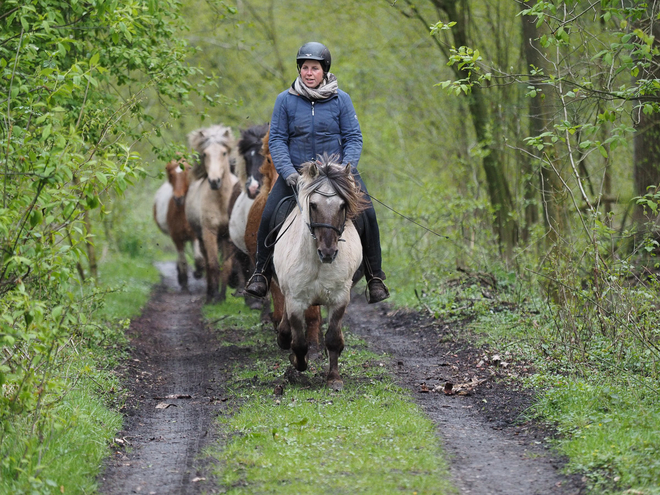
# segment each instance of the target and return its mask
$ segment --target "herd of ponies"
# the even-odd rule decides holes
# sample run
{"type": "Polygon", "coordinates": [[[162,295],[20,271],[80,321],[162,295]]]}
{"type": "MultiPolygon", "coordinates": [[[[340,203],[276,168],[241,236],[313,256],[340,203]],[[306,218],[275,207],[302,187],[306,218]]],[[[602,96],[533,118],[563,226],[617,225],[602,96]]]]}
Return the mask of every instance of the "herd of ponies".
{"type": "MultiPolygon", "coordinates": [[[[341,322],[350,299],[351,289],[362,262],[361,242],[353,221],[366,206],[348,166],[336,163],[334,157],[320,156],[303,166],[296,196],[292,197],[284,215],[269,237],[275,241],[273,259],[275,275],[269,289],[274,309],[270,312],[270,301],[255,300],[245,295],[247,305],[253,309],[261,309],[263,319],[269,316],[277,332],[277,342],[280,348],[290,351],[290,362],[299,371],[306,371],[309,358],[319,358],[325,348],[329,359],[327,386],[337,391],[344,386],[338,370],[338,360],[344,346],[341,322]],[[327,307],[327,331],[323,338],[320,306],[327,307]]],[[[228,284],[240,294],[254,268],[257,246],[257,233],[268,194],[278,177],[268,149],[268,123],[243,130],[238,140],[230,127],[218,124],[188,133],[188,144],[195,153],[196,163],[190,164],[183,156],[177,156],[166,165],[167,180],[157,191],[154,202],[154,218],[161,231],[171,237],[177,251],[177,277],[182,290],[188,290],[188,267],[185,251],[186,244],[191,243],[194,259],[193,275],[200,279],[206,273],[206,302],[224,302],[228,284]]]]}

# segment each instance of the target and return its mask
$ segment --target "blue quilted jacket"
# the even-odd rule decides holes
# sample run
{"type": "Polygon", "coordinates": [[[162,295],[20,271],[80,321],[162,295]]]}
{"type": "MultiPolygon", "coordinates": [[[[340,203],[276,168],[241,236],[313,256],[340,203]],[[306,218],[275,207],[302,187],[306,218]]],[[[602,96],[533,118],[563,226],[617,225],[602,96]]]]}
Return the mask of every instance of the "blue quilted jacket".
{"type": "Polygon", "coordinates": [[[341,90],[329,99],[312,102],[306,98],[298,95],[292,90],[287,90],[277,96],[270,125],[269,148],[276,170],[285,179],[300,167],[303,163],[316,159],[318,155],[325,153],[338,155],[342,165],[350,163],[354,172],[356,171],[362,148],[362,136],[357,116],[350,97],[347,93],[341,90]]]}

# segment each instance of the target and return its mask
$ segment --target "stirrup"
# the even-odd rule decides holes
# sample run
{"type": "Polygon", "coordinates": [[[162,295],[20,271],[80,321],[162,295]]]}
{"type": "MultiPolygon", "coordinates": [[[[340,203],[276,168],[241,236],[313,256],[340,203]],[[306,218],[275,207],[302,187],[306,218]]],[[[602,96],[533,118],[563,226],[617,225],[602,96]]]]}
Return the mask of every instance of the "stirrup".
{"type": "Polygon", "coordinates": [[[260,298],[264,298],[267,296],[269,288],[269,281],[268,277],[261,272],[254,272],[246,284],[244,291],[246,293],[253,297],[260,298]],[[265,289],[265,293],[261,294],[254,291],[249,290],[249,286],[254,282],[257,283],[257,277],[261,277],[264,281],[265,289]]]}
{"type": "Polygon", "coordinates": [[[374,276],[367,282],[366,293],[366,298],[368,303],[371,304],[377,303],[386,299],[390,297],[390,293],[388,288],[384,283],[383,279],[374,276]],[[373,299],[371,297],[370,284],[374,281],[380,282],[384,291],[384,296],[373,299]]]}

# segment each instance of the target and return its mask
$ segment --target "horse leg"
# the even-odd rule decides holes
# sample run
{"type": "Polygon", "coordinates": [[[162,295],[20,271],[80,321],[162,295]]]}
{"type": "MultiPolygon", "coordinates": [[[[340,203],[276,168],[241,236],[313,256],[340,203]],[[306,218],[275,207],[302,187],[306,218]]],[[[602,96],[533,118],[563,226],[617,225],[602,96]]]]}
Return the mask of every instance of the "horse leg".
{"type": "Polygon", "coordinates": [[[292,336],[291,335],[291,328],[288,319],[284,317],[285,311],[285,304],[284,297],[277,283],[273,280],[270,285],[270,290],[273,301],[273,312],[271,316],[271,320],[277,332],[277,340],[279,348],[286,350],[290,349],[292,336]]]}
{"type": "Polygon", "coordinates": [[[292,352],[289,357],[292,365],[299,371],[304,371],[307,369],[308,359],[307,357],[308,347],[305,330],[304,308],[297,308],[290,312],[287,303],[287,319],[290,325],[292,334],[291,347],[292,352]]]}
{"type": "Polygon", "coordinates": [[[343,387],[343,382],[340,376],[338,366],[338,359],[344,347],[344,340],[341,325],[345,311],[346,305],[341,306],[329,309],[328,322],[328,329],[325,338],[325,342],[329,357],[329,371],[327,377],[327,386],[334,390],[341,390],[343,387]]]}
{"type": "Polygon", "coordinates": [[[185,247],[185,243],[183,239],[178,238],[174,240],[178,255],[177,266],[177,270],[178,282],[182,289],[186,291],[188,290],[188,269],[187,262],[184,249],[185,247]]]}
{"type": "Polygon", "coordinates": [[[218,248],[217,239],[217,235],[209,229],[204,228],[202,234],[203,247],[206,252],[207,291],[206,303],[211,303],[216,299],[218,294],[219,276],[218,248]]]}
{"type": "Polygon", "coordinates": [[[203,275],[204,268],[205,264],[205,256],[202,251],[202,247],[199,239],[195,237],[192,241],[193,254],[194,258],[195,269],[193,275],[196,279],[200,279],[203,275]]]}
{"type": "Polygon", "coordinates": [[[221,283],[220,291],[216,299],[220,302],[224,302],[226,298],[226,292],[229,281],[232,274],[234,255],[234,245],[226,238],[220,239],[220,244],[222,252],[223,262],[220,273],[221,283]]]}
{"type": "Polygon", "coordinates": [[[309,353],[311,358],[314,359],[320,355],[322,349],[321,342],[321,325],[322,323],[321,310],[320,306],[310,306],[305,312],[304,314],[306,326],[306,337],[309,347],[309,353]]]}

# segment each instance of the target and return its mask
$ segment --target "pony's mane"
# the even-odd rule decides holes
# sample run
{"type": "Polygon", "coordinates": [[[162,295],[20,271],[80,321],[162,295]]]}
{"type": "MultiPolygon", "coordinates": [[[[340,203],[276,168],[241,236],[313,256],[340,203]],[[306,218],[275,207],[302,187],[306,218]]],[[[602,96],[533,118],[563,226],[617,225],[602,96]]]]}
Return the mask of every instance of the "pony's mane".
{"type": "Polygon", "coordinates": [[[301,170],[302,180],[303,180],[301,193],[307,196],[320,188],[323,184],[328,183],[345,202],[347,219],[352,219],[359,215],[368,205],[352,175],[345,172],[346,167],[336,162],[335,156],[329,157],[326,153],[314,162],[308,162],[304,164],[301,170]],[[315,166],[318,171],[317,175],[313,178],[311,172],[315,166]]]}
{"type": "MultiPolygon", "coordinates": [[[[230,155],[235,149],[235,140],[231,128],[220,124],[205,128],[201,128],[193,131],[188,134],[188,143],[191,148],[201,154],[210,144],[217,143],[224,145],[229,149],[230,155]]],[[[197,161],[192,170],[193,177],[197,179],[205,177],[207,173],[204,165],[201,161],[197,161]]]]}
{"type": "Polygon", "coordinates": [[[244,183],[247,178],[246,162],[244,156],[252,150],[261,153],[262,141],[269,128],[269,124],[263,124],[261,125],[256,125],[249,128],[241,133],[241,138],[238,143],[238,156],[236,164],[236,171],[240,181],[244,183]]]}

